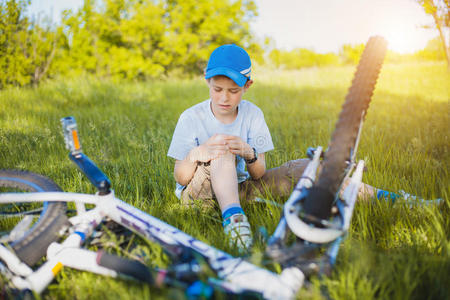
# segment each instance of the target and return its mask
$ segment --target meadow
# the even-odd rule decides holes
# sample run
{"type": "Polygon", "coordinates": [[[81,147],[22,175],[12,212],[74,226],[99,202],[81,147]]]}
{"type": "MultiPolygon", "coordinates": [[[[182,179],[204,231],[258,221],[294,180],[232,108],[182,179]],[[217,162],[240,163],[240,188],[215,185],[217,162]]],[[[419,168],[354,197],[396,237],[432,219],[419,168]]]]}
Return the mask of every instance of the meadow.
{"type": "MultiPolygon", "coordinates": [[[[443,198],[445,203],[438,207],[410,207],[401,203],[392,204],[374,199],[357,204],[349,233],[339,252],[337,264],[331,276],[313,279],[310,285],[299,292],[298,299],[449,299],[450,273],[450,157],[449,122],[450,76],[444,63],[419,63],[415,64],[384,65],[364,125],[358,158],[366,161],[367,168],[363,180],[368,184],[392,191],[402,190],[428,199],[443,198]]],[[[174,195],[173,160],[166,155],[178,117],[185,109],[209,97],[207,86],[201,78],[145,82],[117,82],[87,78],[51,80],[35,88],[12,88],[0,91],[0,167],[27,170],[48,176],[68,192],[94,192],[93,188],[68,158],[61,133],[60,118],[72,115],[77,119],[84,151],[110,178],[117,197],[220,249],[236,254],[227,244],[224,238],[219,210],[184,209],[174,195]]],[[[351,66],[314,68],[292,71],[255,68],[253,75],[255,82],[244,97],[263,109],[276,149],[266,155],[268,168],[275,167],[288,160],[305,157],[307,147],[321,145],[326,148],[355,69],[351,66]]],[[[183,291],[175,289],[154,289],[135,282],[106,278],[65,268],[41,297],[45,299],[136,299],[183,298],[183,291]]],[[[280,215],[280,207],[265,203],[243,203],[255,234],[261,226],[272,234],[280,215]]],[[[118,250],[115,236],[108,236],[102,245],[112,252],[131,256],[146,253],[145,259],[152,265],[163,266],[167,261],[160,248],[153,244],[142,244],[128,253],[118,250]]],[[[262,255],[265,243],[256,236],[256,244],[249,257],[255,264],[267,264],[262,255]]],[[[280,203],[286,200],[264,195],[266,199],[280,203]]]]}

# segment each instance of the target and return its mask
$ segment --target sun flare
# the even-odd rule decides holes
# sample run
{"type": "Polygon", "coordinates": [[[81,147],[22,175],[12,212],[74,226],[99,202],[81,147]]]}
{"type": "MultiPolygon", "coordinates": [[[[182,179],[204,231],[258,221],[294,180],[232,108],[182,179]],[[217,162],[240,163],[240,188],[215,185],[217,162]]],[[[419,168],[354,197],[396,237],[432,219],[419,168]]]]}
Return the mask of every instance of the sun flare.
{"type": "Polygon", "coordinates": [[[404,15],[403,18],[394,18],[386,20],[383,20],[383,23],[380,29],[380,34],[385,37],[388,42],[388,49],[395,52],[403,54],[407,53],[411,53],[417,50],[419,44],[421,43],[420,38],[420,30],[419,26],[415,25],[412,20],[406,21],[404,15]]]}
{"type": "Polygon", "coordinates": [[[388,46],[391,51],[397,52],[402,54],[414,52],[417,48],[416,44],[419,42],[416,38],[416,36],[412,30],[407,28],[403,27],[393,27],[385,32],[384,36],[388,42],[388,46]]]}

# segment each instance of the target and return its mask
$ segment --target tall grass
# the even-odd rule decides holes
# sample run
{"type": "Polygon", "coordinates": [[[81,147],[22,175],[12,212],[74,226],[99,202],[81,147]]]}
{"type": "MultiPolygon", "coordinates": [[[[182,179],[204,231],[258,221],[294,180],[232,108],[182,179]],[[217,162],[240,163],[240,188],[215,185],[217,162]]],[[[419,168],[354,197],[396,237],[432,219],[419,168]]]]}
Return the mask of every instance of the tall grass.
{"type": "MultiPolygon", "coordinates": [[[[440,197],[446,201],[441,207],[410,207],[400,204],[392,205],[382,201],[362,202],[357,205],[349,234],[341,248],[336,267],[331,276],[313,280],[312,285],[299,293],[299,298],[316,299],[445,299],[450,297],[450,248],[449,111],[450,77],[444,64],[420,64],[416,65],[384,65],[365,123],[358,156],[366,161],[368,169],[364,176],[365,183],[393,191],[401,190],[430,199],[440,197]]],[[[227,244],[222,231],[219,210],[184,209],[174,195],[173,162],[166,154],[177,119],[182,111],[208,97],[208,91],[202,79],[138,83],[120,83],[90,79],[49,81],[38,88],[4,90],[0,92],[0,167],[29,170],[49,176],[66,191],[95,192],[68,159],[61,133],[59,119],[72,114],[77,120],[84,150],[110,178],[119,198],[218,248],[237,254],[227,244]]],[[[289,71],[255,70],[255,83],[245,96],[264,111],[276,149],[267,155],[267,167],[274,167],[288,160],[304,157],[307,147],[321,145],[326,147],[354,72],[350,66],[289,71]]],[[[134,283],[106,278],[65,268],[42,297],[50,299],[61,298],[94,299],[105,298],[177,298],[182,296],[182,291],[171,289],[158,290],[134,283]]],[[[261,225],[272,233],[280,215],[280,208],[258,203],[244,205],[255,233],[261,225]]],[[[130,255],[144,255],[150,264],[162,266],[168,262],[157,245],[149,244],[134,249],[130,255]]],[[[258,240],[252,254],[252,261],[264,264],[260,257],[264,243],[258,240]]],[[[110,252],[121,252],[111,245],[110,252]]],[[[111,234],[106,240],[115,240],[111,234]]],[[[280,202],[286,199],[273,199],[280,202]]]]}

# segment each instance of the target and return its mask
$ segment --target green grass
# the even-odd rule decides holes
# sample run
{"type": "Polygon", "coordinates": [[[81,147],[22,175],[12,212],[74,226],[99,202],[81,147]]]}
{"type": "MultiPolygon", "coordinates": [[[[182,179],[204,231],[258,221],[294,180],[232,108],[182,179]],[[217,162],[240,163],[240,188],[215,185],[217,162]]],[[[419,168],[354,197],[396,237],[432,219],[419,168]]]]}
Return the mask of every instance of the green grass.
{"type": "MultiPolygon", "coordinates": [[[[445,204],[441,208],[409,207],[378,202],[373,204],[359,203],[356,207],[349,235],[341,247],[336,267],[331,276],[313,280],[311,287],[301,290],[298,296],[303,299],[444,299],[450,298],[450,246],[449,113],[450,77],[444,64],[384,65],[365,123],[358,157],[366,161],[365,183],[393,191],[401,190],[427,198],[445,198],[445,204]]],[[[94,192],[93,188],[68,159],[61,133],[59,119],[72,114],[77,120],[84,150],[110,178],[119,198],[220,249],[234,253],[227,245],[222,232],[220,213],[214,210],[184,209],[174,195],[173,162],[166,154],[177,119],[182,111],[208,97],[208,91],[203,80],[132,83],[118,83],[91,79],[49,81],[35,89],[12,89],[0,91],[0,167],[30,170],[50,177],[67,192],[94,192]]],[[[268,167],[275,167],[288,160],[304,157],[307,147],[321,145],[326,147],[354,72],[352,66],[291,71],[254,70],[255,83],[245,96],[263,109],[276,149],[266,156],[268,167]]],[[[160,290],[121,280],[116,280],[64,268],[57,279],[41,297],[45,299],[68,298],[84,299],[179,298],[183,292],[175,289],[160,290]]],[[[263,204],[247,204],[245,208],[255,232],[260,225],[272,233],[280,215],[279,208],[263,204]]],[[[147,260],[155,265],[166,265],[166,259],[157,245],[149,244],[134,250],[147,252],[147,260]]],[[[252,259],[259,264],[263,244],[257,241],[252,259]]],[[[113,246],[109,251],[118,252],[113,246]]]]}

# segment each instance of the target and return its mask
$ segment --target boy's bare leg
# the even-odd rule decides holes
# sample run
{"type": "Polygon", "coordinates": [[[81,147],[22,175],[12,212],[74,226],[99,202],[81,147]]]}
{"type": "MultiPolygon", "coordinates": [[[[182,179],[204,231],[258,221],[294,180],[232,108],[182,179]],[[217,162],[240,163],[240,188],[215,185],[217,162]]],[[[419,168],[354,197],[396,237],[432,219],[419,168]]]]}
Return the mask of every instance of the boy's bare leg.
{"type": "Polygon", "coordinates": [[[231,245],[236,245],[241,251],[249,248],[252,244],[252,235],[250,226],[244,212],[240,206],[236,168],[235,161],[235,155],[230,152],[211,161],[210,170],[211,185],[218,203],[222,212],[223,224],[225,234],[230,236],[231,245]]]}
{"type": "MultiPolygon", "coordinates": [[[[358,202],[359,201],[364,201],[364,202],[368,201],[372,199],[376,196],[376,188],[370,185],[366,184],[362,182],[359,189],[357,197],[358,202]]],[[[343,192],[350,182],[349,178],[342,186],[340,190],[340,194],[342,197],[343,192]]]]}
{"type": "MultiPolygon", "coordinates": [[[[358,194],[358,199],[361,200],[367,200],[371,199],[376,196],[376,190],[374,187],[364,183],[361,183],[360,188],[358,194]]],[[[343,190],[342,188],[341,191],[343,190]]]]}
{"type": "Polygon", "coordinates": [[[239,204],[238,184],[237,179],[236,167],[235,162],[235,155],[230,152],[215,159],[211,160],[210,170],[211,182],[213,190],[221,210],[223,211],[224,209],[232,204],[239,204]]]}

